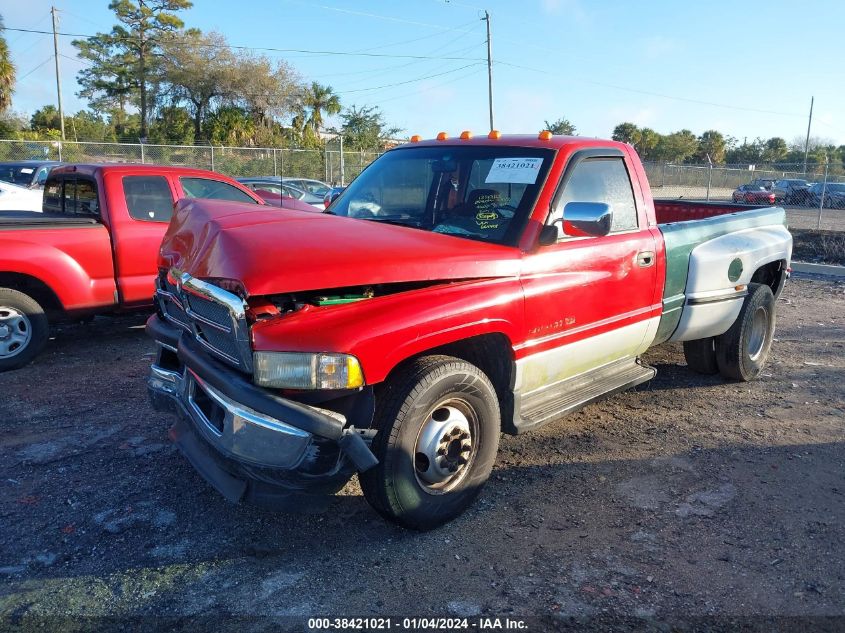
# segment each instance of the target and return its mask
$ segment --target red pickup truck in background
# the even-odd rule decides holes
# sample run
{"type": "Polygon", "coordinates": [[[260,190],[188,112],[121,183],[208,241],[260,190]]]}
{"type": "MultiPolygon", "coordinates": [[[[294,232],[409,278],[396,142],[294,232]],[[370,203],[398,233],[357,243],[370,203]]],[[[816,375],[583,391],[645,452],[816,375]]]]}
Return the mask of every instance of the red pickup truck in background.
{"type": "Polygon", "coordinates": [[[139,308],[152,305],[157,254],[176,201],[183,198],[211,198],[259,205],[264,203],[258,196],[232,179],[210,171],[177,167],[114,164],[110,165],[66,165],[54,169],[45,183],[42,212],[0,212],[0,371],[23,366],[38,354],[48,339],[50,320],[139,308]]]}
{"type": "Polygon", "coordinates": [[[197,470],[229,500],[263,502],[339,490],[356,471],[366,500],[383,516],[406,527],[428,529],[457,516],[476,497],[493,469],[500,434],[529,431],[598,399],[650,380],[656,372],[639,358],[649,347],[669,341],[681,342],[690,368],[734,380],[751,380],[761,372],[773,340],[776,299],[788,275],[792,244],[782,208],[653,200],[643,166],[632,146],[595,139],[546,134],[447,139],[411,142],[382,154],[321,214],[261,211],[247,214],[240,204],[181,200],[161,247],[157,313],[146,326],[160,346],[147,383],[155,406],[179,414],[170,435],[197,470]]]}

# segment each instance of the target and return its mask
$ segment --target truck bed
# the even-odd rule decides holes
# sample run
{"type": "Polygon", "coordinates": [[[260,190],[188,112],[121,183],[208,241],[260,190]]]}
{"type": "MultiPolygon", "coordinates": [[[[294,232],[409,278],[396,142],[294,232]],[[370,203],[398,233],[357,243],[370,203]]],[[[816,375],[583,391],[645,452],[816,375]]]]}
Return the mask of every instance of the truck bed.
{"type": "Polygon", "coordinates": [[[655,199],[654,204],[656,217],[658,224],[666,224],[711,218],[717,216],[766,208],[765,206],[732,203],[714,202],[699,202],[687,200],[671,199],[655,199]]]}

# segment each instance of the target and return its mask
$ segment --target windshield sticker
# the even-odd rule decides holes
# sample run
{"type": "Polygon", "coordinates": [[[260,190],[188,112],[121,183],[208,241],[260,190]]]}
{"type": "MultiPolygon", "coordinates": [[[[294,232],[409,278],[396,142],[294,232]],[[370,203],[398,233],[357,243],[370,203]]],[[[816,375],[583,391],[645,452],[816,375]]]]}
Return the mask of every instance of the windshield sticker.
{"type": "Polygon", "coordinates": [[[21,168],[20,171],[20,173],[25,174],[30,174],[34,172],[33,168],[21,168]]]}
{"type": "Polygon", "coordinates": [[[527,184],[533,184],[536,182],[543,159],[541,158],[524,158],[517,157],[513,158],[496,158],[485,180],[485,184],[498,183],[527,184]]]}

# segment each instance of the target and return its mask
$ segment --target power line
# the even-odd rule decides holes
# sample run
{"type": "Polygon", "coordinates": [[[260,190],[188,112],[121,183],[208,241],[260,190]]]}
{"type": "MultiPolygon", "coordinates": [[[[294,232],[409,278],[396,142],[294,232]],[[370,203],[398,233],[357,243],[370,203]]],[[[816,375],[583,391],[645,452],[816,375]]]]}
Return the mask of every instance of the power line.
{"type": "Polygon", "coordinates": [[[477,68],[470,72],[440,83],[435,84],[430,86],[426,86],[405,94],[384,98],[379,98],[378,103],[379,105],[383,103],[401,99],[417,95],[421,92],[431,90],[466,79],[478,73],[477,67],[481,64],[474,65],[477,68]]]}
{"type": "Polygon", "coordinates": [[[53,60],[53,55],[50,55],[48,58],[17,79],[17,81],[21,81],[39,69],[47,63],[53,60]]]}
{"type": "Polygon", "coordinates": [[[476,62],[461,67],[434,74],[420,77],[400,82],[367,88],[357,89],[342,91],[338,91],[339,94],[346,94],[371,91],[403,85],[441,76],[449,74],[463,70],[472,66],[478,65],[483,62],[476,62]]]}
{"type": "MultiPolygon", "coordinates": [[[[735,110],[784,116],[799,117],[803,118],[804,114],[782,112],[738,106],[671,95],[632,88],[601,82],[574,77],[567,75],[567,79],[618,90],[674,100],[735,110]]],[[[554,75],[554,72],[503,61],[496,61],[493,63],[548,75],[554,75]]]]}
{"type": "MultiPolygon", "coordinates": [[[[356,56],[382,58],[407,59],[422,59],[468,61],[481,61],[481,59],[461,57],[410,55],[345,51],[315,50],[287,48],[259,47],[223,44],[197,43],[197,47],[254,51],[264,51],[284,53],[302,53],[312,55],[356,56]]],[[[58,36],[81,38],[90,38],[96,36],[89,34],[57,32],[58,36]]],[[[5,28],[10,31],[46,34],[52,34],[52,31],[44,31],[32,29],[5,28]]],[[[133,38],[115,38],[131,40],[133,38]]]]}

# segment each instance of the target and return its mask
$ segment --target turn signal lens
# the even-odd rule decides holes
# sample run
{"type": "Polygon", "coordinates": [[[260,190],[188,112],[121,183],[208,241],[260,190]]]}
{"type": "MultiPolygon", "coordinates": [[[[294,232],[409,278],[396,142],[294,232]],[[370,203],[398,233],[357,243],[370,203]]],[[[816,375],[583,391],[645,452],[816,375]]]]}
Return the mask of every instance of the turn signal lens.
{"type": "Polygon", "coordinates": [[[472,138],[472,134],[469,130],[465,130],[461,132],[460,137],[461,140],[468,140],[472,138]]]}
{"type": "Polygon", "coordinates": [[[359,361],[353,356],[344,354],[324,353],[319,354],[278,352],[255,352],[253,356],[254,364],[254,384],[265,387],[312,390],[317,389],[354,389],[364,385],[364,377],[359,361]]]}
{"type": "Polygon", "coordinates": [[[410,142],[415,142],[413,143],[420,142],[422,139],[421,135],[414,135],[410,137],[410,142]]]}
{"type": "Polygon", "coordinates": [[[538,139],[546,141],[551,139],[553,135],[551,131],[547,130],[546,130],[539,132],[538,139]]]}
{"type": "Polygon", "coordinates": [[[488,137],[490,139],[496,140],[500,139],[501,135],[500,131],[496,130],[493,130],[489,132],[488,137]]]}
{"type": "Polygon", "coordinates": [[[448,139],[448,134],[445,132],[440,131],[442,132],[437,133],[436,140],[441,141],[443,141],[448,139]]]}

